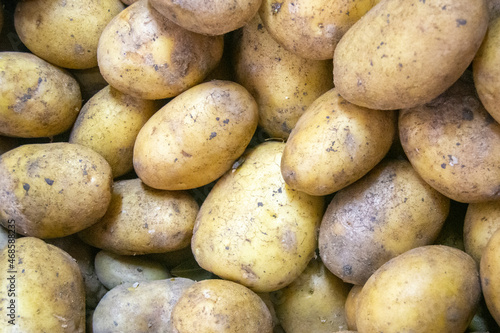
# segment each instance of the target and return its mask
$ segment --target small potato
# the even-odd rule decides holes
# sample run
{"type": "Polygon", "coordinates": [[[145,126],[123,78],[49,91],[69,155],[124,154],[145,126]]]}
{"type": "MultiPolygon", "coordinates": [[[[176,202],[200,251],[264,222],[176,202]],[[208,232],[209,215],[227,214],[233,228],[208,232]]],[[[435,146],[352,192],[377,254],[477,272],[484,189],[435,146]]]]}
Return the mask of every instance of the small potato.
{"type": "Polygon", "coordinates": [[[106,160],[92,149],[80,145],[63,142],[41,144],[28,144],[20,146],[0,155],[0,222],[6,227],[9,220],[14,220],[16,224],[16,232],[24,235],[42,238],[53,238],[62,237],[76,233],[94,224],[105,214],[111,200],[112,184],[111,168],[106,160]]]}
{"type": "Polygon", "coordinates": [[[498,254],[500,253],[500,232],[497,230],[491,237],[484,249],[480,262],[480,271],[482,291],[488,309],[499,326],[500,324],[500,259],[498,254]]]}

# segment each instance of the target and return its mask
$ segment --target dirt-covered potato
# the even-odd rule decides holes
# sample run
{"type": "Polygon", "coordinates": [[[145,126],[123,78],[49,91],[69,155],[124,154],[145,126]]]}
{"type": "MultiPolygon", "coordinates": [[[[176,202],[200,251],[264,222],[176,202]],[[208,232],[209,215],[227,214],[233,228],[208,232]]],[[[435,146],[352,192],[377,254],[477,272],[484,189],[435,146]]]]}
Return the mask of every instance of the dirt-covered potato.
{"type": "Polygon", "coordinates": [[[142,128],[136,138],[133,155],[134,170],[144,183],[154,188],[166,190],[184,190],[196,188],[209,184],[224,174],[242,154],[254,135],[258,122],[258,107],[253,97],[243,86],[231,81],[216,80],[199,84],[189,89],[169,102],[152,116],[142,128]]]}
{"type": "Polygon", "coordinates": [[[6,227],[9,220],[16,220],[16,231],[20,234],[42,238],[52,238],[63,237],[80,231],[94,224],[105,214],[111,200],[112,186],[112,178],[111,169],[107,161],[100,155],[91,149],[80,145],[63,142],[28,144],[20,146],[1,155],[0,163],[0,223],[6,227]]]}
{"type": "Polygon", "coordinates": [[[82,104],[79,84],[68,72],[30,53],[29,52],[0,52],[0,135],[29,138],[53,136],[70,129],[78,115],[82,104]]]}
{"type": "Polygon", "coordinates": [[[139,98],[148,99],[161,99],[173,97],[192,86],[202,81],[209,72],[216,67],[222,56],[224,43],[223,36],[207,36],[191,32],[173,23],[153,8],[147,0],[140,0],[126,8],[113,18],[103,31],[99,40],[97,51],[98,65],[102,75],[110,85],[126,94],[139,98]]]}
{"type": "Polygon", "coordinates": [[[499,326],[500,324],[500,255],[499,257],[500,249],[500,232],[498,229],[490,238],[483,252],[480,262],[480,271],[482,291],[488,309],[499,326]]]}
{"type": "Polygon", "coordinates": [[[476,312],[481,296],[481,288],[479,276],[475,261],[463,251],[451,247],[440,245],[427,245],[410,250],[389,261],[381,267],[371,276],[363,287],[359,296],[356,318],[357,331],[364,332],[464,332],[476,312]]]}
{"type": "Polygon", "coordinates": [[[106,25],[125,7],[120,0],[88,0],[84,1],[74,0],[57,1],[49,0],[22,0],[17,3],[14,19],[16,32],[21,40],[31,52],[51,63],[61,67],[78,69],[89,68],[97,66],[97,49],[99,38],[106,25]]]}
{"type": "Polygon", "coordinates": [[[286,139],[300,117],[315,99],[333,87],[332,66],[331,61],[321,61],[302,58],[285,49],[272,38],[263,25],[259,15],[256,15],[249,23],[232,35],[231,46],[231,56],[235,77],[235,81],[243,85],[255,98],[259,107],[259,126],[272,137],[286,139]]]}
{"type": "Polygon", "coordinates": [[[449,213],[450,200],[424,182],[406,160],[384,160],[365,176],[357,182],[337,192],[328,206],[321,223],[318,242],[320,256],[328,269],[346,282],[362,286],[374,272],[387,261],[413,248],[434,243],[449,213]]]}
{"type": "Polygon", "coordinates": [[[226,173],[214,186],[200,208],[195,224],[191,244],[194,256],[201,267],[223,278],[238,282],[257,292],[269,292],[283,288],[300,275],[314,255],[317,244],[317,231],[324,207],[324,198],[293,190],[283,180],[280,170],[280,162],[285,143],[276,141],[268,141],[258,145],[244,155],[242,164],[226,173]]]}
{"type": "Polygon", "coordinates": [[[345,304],[345,315],[347,323],[349,329],[354,331],[357,329],[356,322],[356,314],[357,304],[359,299],[359,295],[362,289],[363,285],[353,285],[350,290],[347,296],[345,304]]]}
{"type": "Polygon", "coordinates": [[[344,98],[352,103],[373,109],[397,109],[414,107],[431,101],[452,85],[468,67],[480,46],[487,29],[488,21],[488,7],[485,0],[457,0],[450,3],[439,1],[416,1],[382,0],[353,25],[344,35],[336,47],[333,60],[335,87],[344,98]]]}
{"type": "Polygon", "coordinates": [[[55,246],[34,237],[23,237],[15,240],[14,247],[7,247],[0,254],[2,288],[0,288],[0,314],[2,318],[0,322],[0,331],[16,333],[27,332],[52,332],[85,333],[85,295],[84,284],[78,264],[69,254],[55,246]]]}
{"type": "Polygon", "coordinates": [[[377,110],[371,110],[349,103],[340,96],[334,88],[322,95],[312,103],[298,121],[286,143],[281,163],[281,172],[286,183],[292,188],[296,190],[319,196],[333,193],[355,182],[377,165],[388,152],[395,138],[397,114],[391,111],[377,110]]]}
{"type": "Polygon", "coordinates": [[[160,253],[182,249],[189,245],[195,221],[199,208],[198,204],[191,194],[183,191],[172,191],[156,190],[142,183],[139,178],[114,181],[111,201],[105,215],[95,224],[79,232],[79,237],[87,243],[95,247],[119,254],[126,255],[135,255],[153,253],[160,253]]]}
{"type": "Polygon", "coordinates": [[[70,133],[69,142],[83,145],[93,149],[105,158],[111,166],[114,179],[133,170],[133,150],[137,134],[150,117],[158,110],[159,106],[157,102],[137,98],[124,94],[108,85],[93,96],[82,108],[70,133]]]}
{"type": "Polygon", "coordinates": [[[210,279],[196,282],[184,291],[173,308],[171,316],[175,328],[174,332],[179,333],[215,332],[236,333],[243,332],[252,333],[272,333],[273,327],[271,313],[262,299],[255,293],[243,285],[230,281],[218,279],[210,279]]]}

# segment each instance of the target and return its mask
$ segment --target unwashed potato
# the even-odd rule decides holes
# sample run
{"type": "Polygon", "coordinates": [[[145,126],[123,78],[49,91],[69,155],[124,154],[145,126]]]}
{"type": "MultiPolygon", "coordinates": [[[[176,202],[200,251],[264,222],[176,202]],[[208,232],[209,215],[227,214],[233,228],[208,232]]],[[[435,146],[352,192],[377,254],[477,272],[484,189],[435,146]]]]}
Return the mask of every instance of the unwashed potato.
{"type": "Polygon", "coordinates": [[[7,221],[15,220],[17,233],[24,235],[42,238],[53,238],[62,237],[75,233],[88,227],[95,223],[105,214],[111,200],[112,186],[112,180],[111,169],[107,161],[100,155],[91,149],[81,145],[64,142],[25,144],[0,155],[0,220],[2,224],[7,227],[7,221]]]}
{"type": "Polygon", "coordinates": [[[173,97],[192,86],[201,82],[208,73],[215,68],[222,56],[224,43],[223,36],[206,36],[191,32],[173,23],[153,8],[147,0],[140,0],[126,8],[113,18],[100,35],[97,51],[98,65],[104,78],[110,85],[126,94],[143,99],[161,99],[173,97]]]}
{"type": "Polygon", "coordinates": [[[499,326],[500,324],[500,259],[499,255],[500,247],[500,232],[497,230],[490,238],[483,252],[480,262],[480,273],[482,290],[487,307],[489,311],[499,326]]]}
{"type": "Polygon", "coordinates": [[[2,318],[0,322],[0,331],[16,333],[33,332],[50,332],[85,333],[85,295],[84,284],[78,264],[69,254],[55,246],[34,237],[23,237],[16,240],[12,247],[4,249],[0,254],[0,261],[3,267],[0,271],[2,286],[0,290],[0,314],[2,318]]]}
{"type": "Polygon", "coordinates": [[[488,26],[488,7],[485,0],[457,0],[450,3],[439,1],[418,1],[382,0],[353,25],[344,35],[336,47],[333,60],[335,87],[344,98],[352,103],[373,109],[397,109],[414,107],[431,101],[451,86],[469,66],[482,42],[488,26]]]}
{"type": "Polygon", "coordinates": [[[333,193],[355,182],[367,173],[386,156],[395,138],[397,114],[391,111],[371,110],[349,103],[340,96],[335,87],[316,99],[308,108],[298,121],[286,143],[281,163],[281,170],[284,180],[291,188],[313,195],[325,195],[333,193]]]}
{"type": "Polygon", "coordinates": [[[120,0],[88,0],[84,1],[74,0],[57,1],[51,0],[23,0],[18,2],[14,16],[15,28],[19,37],[32,53],[49,62],[61,67],[78,69],[89,68],[97,66],[97,48],[100,35],[108,23],[125,7],[120,0]]]}
{"type": "Polygon", "coordinates": [[[31,53],[30,52],[0,52],[0,71],[1,75],[0,96],[0,134],[7,136],[31,138],[52,136],[63,132],[71,128],[80,110],[82,102],[79,84],[68,72],[51,64],[31,53]]]}

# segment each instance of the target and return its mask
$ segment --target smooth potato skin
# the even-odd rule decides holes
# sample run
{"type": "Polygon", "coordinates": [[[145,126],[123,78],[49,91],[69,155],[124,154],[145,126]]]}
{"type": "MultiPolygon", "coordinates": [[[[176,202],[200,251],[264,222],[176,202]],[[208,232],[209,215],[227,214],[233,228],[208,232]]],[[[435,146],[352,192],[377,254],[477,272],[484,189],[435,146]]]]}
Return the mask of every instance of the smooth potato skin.
{"type": "Polygon", "coordinates": [[[499,278],[500,274],[500,262],[498,254],[500,250],[500,233],[497,229],[490,238],[483,252],[480,262],[480,269],[481,283],[483,294],[488,309],[498,325],[500,325],[500,282],[499,278]]]}

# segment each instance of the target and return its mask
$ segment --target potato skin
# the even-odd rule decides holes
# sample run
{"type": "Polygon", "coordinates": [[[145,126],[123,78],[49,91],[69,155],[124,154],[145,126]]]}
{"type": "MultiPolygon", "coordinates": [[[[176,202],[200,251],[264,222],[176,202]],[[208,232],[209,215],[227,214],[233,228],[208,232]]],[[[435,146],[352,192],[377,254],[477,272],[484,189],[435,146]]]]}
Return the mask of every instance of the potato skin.
{"type": "Polygon", "coordinates": [[[89,148],[80,145],[63,142],[41,144],[26,144],[9,151],[0,156],[0,205],[2,209],[0,213],[0,220],[3,226],[7,226],[7,221],[12,219],[16,221],[16,231],[23,235],[45,238],[63,237],[77,232],[84,229],[97,222],[105,213],[111,200],[112,182],[111,168],[104,158],[89,148]]]}
{"type": "Polygon", "coordinates": [[[340,94],[351,103],[373,109],[397,109],[414,107],[431,101],[452,85],[469,66],[482,42],[488,23],[488,8],[485,0],[472,1],[464,0],[449,2],[438,0],[417,1],[395,0],[382,0],[351,27],[344,35],[337,45],[334,55],[334,84],[340,94]]]}
{"type": "Polygon", "coordinates": [[[480,273],[482,290],[485,302],[490,313],[498,324],[500,325],[500,282],[499,278],[500,274],[500,262],[498,254],[500,250],[500,233],[498,230],[493,233],[486,246],[480,260],[480,273]]]}
{"type": "Polygon", "coordinates": [[[362,289],[363,285],[353,285],[348,293],[347,298],[345,304],[345,315],[348,327],[351,330],[356,331],[357,328],[356,323],[356,314],[357,304],[359,299],[359,295],[362,289]]]}

